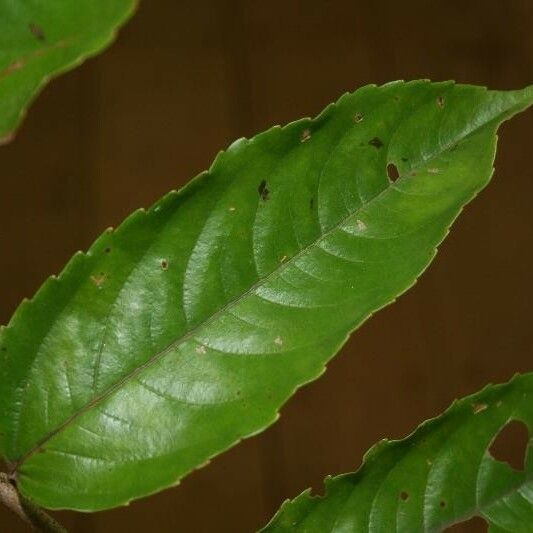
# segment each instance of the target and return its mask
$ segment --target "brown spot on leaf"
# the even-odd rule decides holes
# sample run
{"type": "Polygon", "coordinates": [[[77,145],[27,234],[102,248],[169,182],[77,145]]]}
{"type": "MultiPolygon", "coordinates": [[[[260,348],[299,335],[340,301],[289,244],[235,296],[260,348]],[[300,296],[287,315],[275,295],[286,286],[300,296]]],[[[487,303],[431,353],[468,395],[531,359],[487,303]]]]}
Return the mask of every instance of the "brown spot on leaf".
{"type": "Polygon", "coordinates": [[[438,106],[438,107],[443,108],[445,104],[445,98],[442,96],[438,96],[436,101],[438,106]]]}
{"type": "Polygon", "coordinates": [[[266,180],[262,180],[258,188],[259,195],[261,199],[261,200],[266,201],[270,198],[269,197],[270,192],[267,186],[267,184],[266,180]]]}
{"type": "Polygon", "coordinates": [[[364,120],[364,116],[362,113],[358,112],[354,115],[353,120],[355,123],[359,123],[363,121],[364,120]]]}
{"type": "Polygon", "coordinates": [[[29,23],[29,28],[31,32],[37,40],[41,41],[45,41],[46,39],[43,29],[38,25],[34,23],[29,23]]]}
{"type": "Polygon", "coordinates": [[[485,403],[476,403],[472,404],[472,408],[475,415],[484,411],[488,408],[488,405],[485,403]]]}
{"type": "Polygon", "coordinates": [[[11,73],[21,69],[25,65],[24,61],[20,60],[16,60],[7,67],[6,68],[7,73],[11,73]]]}
{"type": "Polygon", "coordinates": [[[397,166],[393,163],[389,163],[387,166],[387,174],[389,178],[393,183],[395,181],[400,177],[399,172],[397,166]]]}
{"type": "Polygon", "coordinates": [[[300,139],[300,140],[302,143],[306,142],[311,139],[311,132],[309,129],[305,129],[302,133],[300,139]]]}
{"type": "Polygon", "coordinates": [[[383,147],[383,143],[381,139],[379,137],[375,137],[369,141],[368,144],[378,149],[382,148],[383,147]]]}
{"type": "Polygon", "coordinates": [[[408,492],[404,491],[403,490],[400,494],[400,499],[403,501],[407,501],[409,499],[409,495],[408,492]]]}
{"type": "Polygon", "coordinates": [[[105,283],[107,279],[107,275],[102,272],[99,274],[91,276],[91,281],[93,282],[95,286],[99,288],[105,283]]]}
{"type": "Polygon", "coordinates": [[[0,72],[0,79],[2,79],[17,71],[21,69],[25,66],[25,62],[23,60],[19,59],[20,60],[16,60],[11,63],[1,71],[0,72]]]}
{"type": "Polygon", "coordinates": [[[165,271],[168,270],[169,265],[168,260],[164,259],[163,258],[160,262],[161,269],[165,271]]]}
{"type": "Polygon", "coordinates": [[[52,45],[40,47],[24,57],[16,60],[2,70],[0,70],[0,80],[8,76],[21,69],[25,66],[27,62],[32,60],[32,58],[45,56],[54,50],[60,48],[67,46],[68,42],[64,40],[62,40],[52,45]]]}

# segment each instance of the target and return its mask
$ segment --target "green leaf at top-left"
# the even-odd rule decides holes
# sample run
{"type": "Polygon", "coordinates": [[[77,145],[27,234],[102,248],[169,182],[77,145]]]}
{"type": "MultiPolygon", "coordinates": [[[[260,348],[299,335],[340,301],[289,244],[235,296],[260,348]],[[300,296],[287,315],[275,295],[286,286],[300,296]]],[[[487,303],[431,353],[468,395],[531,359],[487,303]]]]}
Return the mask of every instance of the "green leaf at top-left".
{"type": "Polygon", "coordinates": [[[76,66],[88,57],[96,54],[112,41],[117,29],[133,12],[138,0],[0,0],[0,144],[10,142],[28,106],[39,91],[49,79],[76,66]]]}

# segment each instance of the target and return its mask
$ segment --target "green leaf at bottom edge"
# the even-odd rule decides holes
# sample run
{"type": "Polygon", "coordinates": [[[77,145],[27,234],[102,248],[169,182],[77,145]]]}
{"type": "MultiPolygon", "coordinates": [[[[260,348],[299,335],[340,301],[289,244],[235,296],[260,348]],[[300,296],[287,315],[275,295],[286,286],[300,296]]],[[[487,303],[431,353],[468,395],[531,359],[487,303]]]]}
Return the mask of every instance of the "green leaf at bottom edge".
{"type": "Polygon", "coordinates": [[[285,502],[270,524],[261,531],[265,533],[297,532],[316,533],[330,532],[375,533],[439,531],[479,515],[491,525],[491,531],[525,533],[533,531],[533,373],[515,377],[508,384],[488,386],[480,392],[456,402],[441,416],[426,422],[405,440],[380,442],[367,453],[358,472],[325,479],[326,492],[324,496],[311,496],[309,489],[292,501],[285,502]],[[492,457],[489,448],[500,433],[513,420],[527,425],[530,438],[525,454],[525,467],[522,472],[492,457]]]}

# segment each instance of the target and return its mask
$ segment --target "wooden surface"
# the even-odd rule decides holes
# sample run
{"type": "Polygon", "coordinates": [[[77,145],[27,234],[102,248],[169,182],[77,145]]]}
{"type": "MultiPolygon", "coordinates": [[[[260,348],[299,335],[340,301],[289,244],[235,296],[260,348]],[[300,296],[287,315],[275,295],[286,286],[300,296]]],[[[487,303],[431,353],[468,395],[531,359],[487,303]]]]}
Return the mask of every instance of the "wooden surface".
{"type": "MultiPolygon", "coordinates": [[[[50,84],[38,99],[13,144],[0,149],[0,256],[0,322],[5,323],[23,296],[31,296],[48,274],[58,272],[75,250],[85,249],[106,226],[115,225],[136,207],[146,206],[206,168],[219,150],[238,137],[249,136],[273,124],[315,114],[342,93],[368,83],[413,78],[450,79],[501,88],[517,88],[533,82],[533,3],[529,0],[448,0],[312,1],[146,0],[109,52],[50,84]]],[[[533,217],[533,168],[531,164],[533,112],[503,126],[494,182],[462,215],[434,263],[413,290],[362,326],[320,380],[302,389],[283,410],[281,420],[261,436],[246,441],[185,480],[180,486],[122,509],[91,515],[59,513],[60,519],[75,532],[250,532],[262,525],[283,500],[310,486],[319,489],[325,474],[354,470],[368,446],[383,437],[402,437],[424,419],[437,414],[455,398],[481,388],[488,381],[504,381],[517,371],[531,370],[533,335],[531,326],[533,217]]],[[[17,533],[26,530],[0,508],[0,532],[17,533]]]]}

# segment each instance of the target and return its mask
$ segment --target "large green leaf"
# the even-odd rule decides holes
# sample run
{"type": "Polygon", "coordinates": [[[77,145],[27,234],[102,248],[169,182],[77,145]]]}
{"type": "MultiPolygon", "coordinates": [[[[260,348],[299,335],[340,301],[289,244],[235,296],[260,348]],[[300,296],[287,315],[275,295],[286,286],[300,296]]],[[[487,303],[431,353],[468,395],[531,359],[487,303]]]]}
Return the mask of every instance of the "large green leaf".
{"type": "Polygon", "coordinates": [[[491,174],[499,123],[533,102],[533,88],[512,92],[491,92],[481,88],[450,83],[400,82],[381,87],[369,86],[344,96],[314,120],[304,119],[233,144],[210,168],[179,192],[172,192],[149,210],[135,212],[115,231],[107,231],[86,254],[77,253],[59,277],[48,280],[33,299],[22,304],[1,336],[0,451],[9,462],[22,492],[47,508],[106,509],[169,486],[222,451],[275,422],[280,407],[300,385],[318,377],[355,327],[411,286],[435,255],[435,250],[464,205],[488,182],[491,174]]]}
{"type": "Polygon", "coordinates": [[[321,533],[326,532],[377,533],[437,531],[479,515],[491,524],[491,531],[526,533],[533,531],[533,407],[533,374],[516,377],[505,385],[489,386],[482,391],[455,403],[442,415],[421,425],[412,435],[401,441],[381,441],[368,452],[361,467],[357,472],[326,479],[326,494],[322,497],[312,497],[309,489],[292,501],[285,502],[272,521],[263,531],[270,533],[292,532],[321,533]],[[511,421],[525,422],[530,434],[524,470],[518,470],[492,457],[489,448],[500,432],[511,421]]]}
{"type": "Polygon", "coordinates": [[[42,87],[50,78],[76,66],[89,56],[96,54],[112,40],[116,30],[131,14],[136,4],[136,0],[0,0],[0,143],[9,141],[22,118],[28,105],[42,87]]]}

